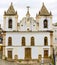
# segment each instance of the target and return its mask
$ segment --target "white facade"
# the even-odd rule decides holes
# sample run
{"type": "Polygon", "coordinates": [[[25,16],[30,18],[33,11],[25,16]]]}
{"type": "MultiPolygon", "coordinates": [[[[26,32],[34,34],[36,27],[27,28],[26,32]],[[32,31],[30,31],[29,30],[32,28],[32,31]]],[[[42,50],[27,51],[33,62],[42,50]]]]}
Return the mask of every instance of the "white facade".
{"type": "Polygon", "coordinates": [[[5,47],[4,52],[6,53],[2,53],[6,56],[5,57],[9,58],[8,55],[8,54],[12,55],[12,59],[16,58],[15,57],[16,54],[18,57],[18,59],[25,59],[27,52],[25,52],[25,48],[30,48],[31,50],[30,49],[29,54],[31,54],[31,59],[38,59],[38,56],[41,55],[43,57],[45,57],[46,53],[48,58],[52,53],[52,49],[51,45],[53,45],[52,40],[51,42],[52,38],[52,34],[53,36],[52,29],[52,15],[50,14],[49,13],[46,9],[46,8],[43,3],[42,10],[43,8],[46,10],[43,10],[47,12],[46,13],[42,15],[42,14],[43,13],[41,9],[41,14],[40,14],[36,16],[36,20],[35,21],[33,17],[30,17],[29,8],[30,7],[26,7],[28,8],[26,15],[27,16],[23,18],[20,22],[19,24],[18,21],[18,16],[14,9],[13,10],[13,5],[11,4],[8,10],[7,11],[6,13],[5,11],[4,18],[4,28],[3,28],[6,33],[5,38],[4,42],[5,41],[4,45],[5,43],[5,47]],[[10,36],[12,40],[11,44],[12,43],[13,44],[9,46],[8,43],[9,43],[8,39],[10,36]],[[22,44],[22,37],[25,37],[25,44],[23,47],[22,44]],[[32,47],[31,42],[31,37],[35,38],[34,39],[34,44],[32,47]],[[46,36],[47,40],[45,42],[47,42],[47,45],[44,44],[44,39],[46,36]],[[9,22],[9,18],[10,19],[12,20],[12,24],[10,23],[11,21],[9,22]],[[44,19],[46,21],[45,24],[45,29],[44,26],[44,19]],[[8,51],[12,51],[12,54],[8,53],[8,51]],[[10,24],[11,27],[9,27],[9,24],[10,24]],[[43,51],[47,50],[46,51],[46,52],[43,51]],[[11,7],[11,11],[10,9],[11,7]]]}
{"type": "MultiPolygon", "coordinates": [[[[41,56],[44,57],[44,51],[46,48],[49,52],[49,57],[51,53],[50,52],[50,33],[48,32],[32,32],[34,33],[30,32],[7,32],[6,35],[6,52],[11,49],[13,53],[13,58],[14,60],[14,56],[17,55],[18,55],[19,59],[24,59],[25,55],[25,48],[31,48],[31,53],[32,59],[37,59],[39,54],[43,55],[41,56]],[[31,42],[30,41],[31,37],[34,37],[35,39],[35,46],[31,46],[31,42]],[[44,37],[48,36],[46,37],[48,37],[48,46],[44,46],[44,37]],[[12,46],[8,46],[8,37],[12,37],[12,46]],[[24,37],[26,38],[26,45],[24,46],[22,46],[22,41],[21,41],[23,36],[24,37]]],[[[7,56],[7,53],[4,54],[7,56]]]]}

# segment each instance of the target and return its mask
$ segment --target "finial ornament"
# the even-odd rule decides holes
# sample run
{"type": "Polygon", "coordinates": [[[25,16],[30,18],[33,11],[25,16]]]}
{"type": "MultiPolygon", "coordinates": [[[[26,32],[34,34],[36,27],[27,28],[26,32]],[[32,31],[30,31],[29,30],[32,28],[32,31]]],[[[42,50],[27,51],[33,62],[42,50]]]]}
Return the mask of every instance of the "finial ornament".
{"type": "Polygon", "coordinates": [[[43,1],[43,5],[44,7],[44,3],[43,1]]]}
{"type": "Polygon", "coordinates": [[[29,9],[31,7],[27,6],[27,11],[26,16],[30,16],[29,9]]]}
{"type": "Polygon", "coordinates": [[[28,6],[27,6],[27,10],[28,12],[30,7],[28,6]]]}
{"type": "Polygon", "coordinates": [[[11,1],[11,6],[13,4],[11,1]]]}

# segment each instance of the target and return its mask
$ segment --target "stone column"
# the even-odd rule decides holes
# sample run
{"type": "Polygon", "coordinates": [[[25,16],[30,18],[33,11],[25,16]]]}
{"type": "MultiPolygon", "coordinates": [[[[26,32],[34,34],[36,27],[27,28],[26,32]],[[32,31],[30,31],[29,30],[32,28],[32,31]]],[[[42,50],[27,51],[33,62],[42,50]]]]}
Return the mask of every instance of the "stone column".
{"type": "Polygon", "coordinates": [[[5,36],[6,36],[4,32],[3,37],[3,54],[2,59],[5,59],[5,52],[6,54],[5,49],[5,42],[6,44],[5,39],[6,39],[5,36]]]}
{"type": "Polygon", "coordinates": [[[53,31],[51,31],[50,34],[50,55],[54,54],[53,53],[53,31]]]}

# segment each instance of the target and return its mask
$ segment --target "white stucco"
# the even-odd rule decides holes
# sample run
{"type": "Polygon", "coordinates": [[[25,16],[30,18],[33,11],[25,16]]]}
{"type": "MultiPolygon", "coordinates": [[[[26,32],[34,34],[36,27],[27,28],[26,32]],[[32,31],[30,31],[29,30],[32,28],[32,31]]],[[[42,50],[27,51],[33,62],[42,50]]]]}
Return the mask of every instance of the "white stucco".
{"type": "Polygon", "coordinates": [[[8,56],[8,51],[12,51],[12,59],[14,59],[14,56],[17,55],[18,55],[18,59],[25,59],[25,48],[31,48],[31,59],[38,59],[38,56],[41,55],[42,55],[43,58],[44,56],[44,50],[48,50],[48,58],[52,53],[51,54],[52,50],[51,52],[51,46],[52,44],[50,35],[52,31],[52,16],[51,15],[47,16],[42,15],[44,16],[38,16],[37,20],[36,18],[35,20],[34,18],[30,16],[29,9],[28,10],[26,16],[22,18],[22,21],[21,19],[19,23],[18,20],[18,16],[14,15],[13,17],[13,15],[9,16],[10,15],[6,16],[5,14],[4,19],[4,26],[3,30],[6,32],[5,37],[5,53],[4,53],[7,58],[8,56]],[[46,18],[48,22],[48,28],[44,28],[43,26],[44,26],[43,22],[46,18]],[[8,21],[11,17],[12,21],[12,28],[8,28],[8,21]],[[8,46],[8,38],[11,37],[12,39],[12,45],[10,46],[8,46]],[[48,45],[46,47],[44,44],[44,39],[46,36],[48,40],[47,41],[48,45]],[[34,42],[35,40],[34,45],[35,46],[31,46],[31,37],[34,37],[34,42]],[[25,37],[25,46],[22,46],[22,37],[25,37]]]}
{"type": "MultiPolygon", "coordinates": [[[[24,59],[25,55],[25,48],[31,48],[31,55],[32,59],[37,59],[39,54],[43,55],[41,56],[44,57],[44,49],[48,49],[49,52],[50,50],[49,51],[50,47],[50,33],[48,32],[7,32],[6,35],[6,49],[9,50],[7,49],[12,49],[13,58],[14,60],[14,56],[17,55],[18,55],[19,60],[20,59],[24,59]],[[23,46],[22,48],[22,41],[21,43],[22,37],[25,37],[26,41],[26,46],[23,46]],[[34,37],[35,41],[35,46],[31,46],[30,40],[31,42],[30,38],[31,40],[31,37],[34,37]],[[44,46],[44,37],[48,37],[48,46],[44,46]],[[12,46],[8,46],[8,38],[11,37],[12,37],[12,46]]],[[[50,56],[50,51],[49,54],[50,56]]],[[[7,52],[6,55],[7,57],[7,52]]]]}

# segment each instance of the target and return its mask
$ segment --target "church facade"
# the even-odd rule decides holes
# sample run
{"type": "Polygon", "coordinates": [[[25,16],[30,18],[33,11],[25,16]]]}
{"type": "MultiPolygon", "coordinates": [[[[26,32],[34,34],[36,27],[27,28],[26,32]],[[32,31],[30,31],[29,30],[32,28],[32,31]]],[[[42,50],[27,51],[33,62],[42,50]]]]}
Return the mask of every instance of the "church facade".
{"type": "Polygon", "coordinates": [[[38,59],[40,55],[42,58],[47,58],[53,54],[53,41],[52,43],[53,38],[52,23],[52,16],[51,12],[49,13],[47,9],[44,4],[43,4],[41,9],[37,15],[36,13],[36,17],[35,21],[34,18],[29,15],[31,15],[29,11],[29,6],[27,6],[27,9],[26,16],[22,18],[22,21],[21,19],[19,23],[18,20],[18,15],[14,8],[12,2],[11,4],[8,9],[8,10],[4,12],[4,17],[3,15],[4,22],[3,20],[4,25],[3,29],[2,33],[3,31],[3,45],[0,47],[3,47],[2,51],[3,49],[2,55],[6,57],[11,59],[15,59],[17,56],[17,59],[30,59],[28,60],[33,59],[38,59]]]}

